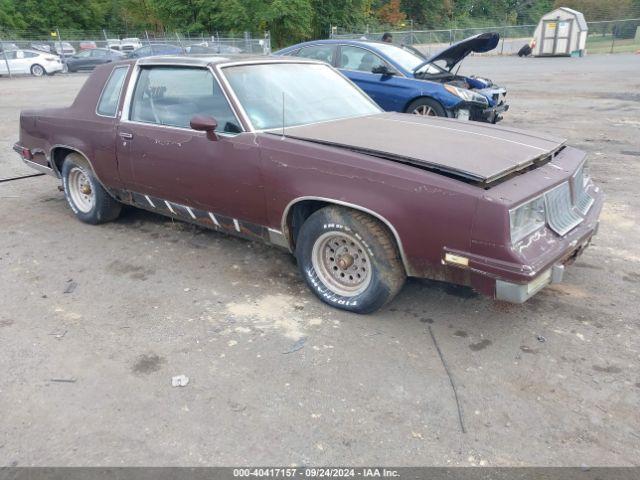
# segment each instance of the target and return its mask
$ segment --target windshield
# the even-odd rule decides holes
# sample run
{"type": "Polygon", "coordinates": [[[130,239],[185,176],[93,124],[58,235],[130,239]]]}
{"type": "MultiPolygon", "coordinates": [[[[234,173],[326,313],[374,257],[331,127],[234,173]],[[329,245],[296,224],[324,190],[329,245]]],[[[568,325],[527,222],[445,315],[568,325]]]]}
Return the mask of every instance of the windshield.
{"type": "Polygon", "coordinates": [[[425,60],[414,53],[391,44],[377,43],[374,46],[390,59],[397,63],[404,69],[411,72],[425,60]]]}
{"type": "Polygon", "coordinates": [[[255,129],[272,129],[333,120],[343,118],[370,115],[382,112],[379,108],[341,75],[326,65],[294,63],[274,63],[225,67],[224,73],[255,129]]]}

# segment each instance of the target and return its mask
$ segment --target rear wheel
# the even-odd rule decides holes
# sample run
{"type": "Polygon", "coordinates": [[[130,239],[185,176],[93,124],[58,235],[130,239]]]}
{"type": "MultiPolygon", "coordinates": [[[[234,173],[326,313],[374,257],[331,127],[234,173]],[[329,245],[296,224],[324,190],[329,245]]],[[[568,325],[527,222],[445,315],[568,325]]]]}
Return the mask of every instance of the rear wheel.
{"type": "Polygon", "coordinates": [[[42,77],[46,72],[44,68],[41,65],[37,64],[33,64],[30,70],[32,75],[38,77],[42,77]]]}
{"type": "Polygon", "coordinates": [[[410,103],[406,109],[406,113],[424,116],[438,116],[445,117],[446,113],[444,109],[438,101],[429,98],[423,97],[415,100],[410,103]]]}
{"type": "Polygon", "coordinates": [[[65,158],[62,168],[62,177],[65,196],[70,207],[78,219],[88,224],[99,224],[113,220],[119,216],[121,209],[121,204],[111,197],[97,180],[88,162],[80,154],[72,153],[65,158]]]}
{"type": "Polygon", "coordinates": [[[296,257],[302,274],[311,290],[324,302],[335,307],[357,313],[369,313],[377,310],[393,299],[402,287],[406,275],[393,237],[385,226],[371,216],[355,210],[330,206],[317,211],[310,216],[301,227],[296,244],[296,257]]]}

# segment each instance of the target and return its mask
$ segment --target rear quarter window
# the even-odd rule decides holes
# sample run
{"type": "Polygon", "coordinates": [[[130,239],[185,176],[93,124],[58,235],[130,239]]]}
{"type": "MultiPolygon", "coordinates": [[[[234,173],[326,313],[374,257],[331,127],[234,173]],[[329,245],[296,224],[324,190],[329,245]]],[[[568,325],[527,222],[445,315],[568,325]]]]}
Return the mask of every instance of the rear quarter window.
{"type": "Polygon", "coordinates": [[[128,66],[114,68],[104,87],[97,106],[96,112],[100,115],[104,116],[115,117],[117,110],[120,97],[126,75],[128,70],[128,66]]]}

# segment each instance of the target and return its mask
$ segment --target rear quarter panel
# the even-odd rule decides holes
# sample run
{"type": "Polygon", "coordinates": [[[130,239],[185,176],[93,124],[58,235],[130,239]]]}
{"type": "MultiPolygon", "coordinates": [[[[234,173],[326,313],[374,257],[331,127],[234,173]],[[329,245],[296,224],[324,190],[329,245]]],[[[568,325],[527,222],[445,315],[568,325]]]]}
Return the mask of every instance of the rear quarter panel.
{"type": "MultiPolygon", "coordinates": [[[[121,186],[118,174],[115,154],[116,118],[96,115],[97,103],[103,88],[114,66],[127,65],[126,63],[104,65],[96,68],[88,78],[70,107],[49,109],[29,110],[21,112],[20,142],[23,146],[43,152],[49,157],[57,148],[64,147],[76,150],[85,156],[91,164],[99,180],[107,187],[117,188],[121,186]]],[[[125,82],[125,88],[128,81],[128,76],[125,82]]]]}

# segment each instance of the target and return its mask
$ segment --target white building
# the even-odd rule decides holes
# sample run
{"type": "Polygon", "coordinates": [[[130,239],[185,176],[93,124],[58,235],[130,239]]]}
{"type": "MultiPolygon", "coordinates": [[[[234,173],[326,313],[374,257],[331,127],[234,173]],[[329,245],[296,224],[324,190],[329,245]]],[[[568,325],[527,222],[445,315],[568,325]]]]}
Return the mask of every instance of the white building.
{"type": "Polygon", "coordinates": [[[583,56],[585,53],[585,49],[588,27],[583,14],[575,10],[565,7],[561,7],[546,14],[542,17],[534,33],[534,38],[532,52],[534,56],[583,56]]]}

